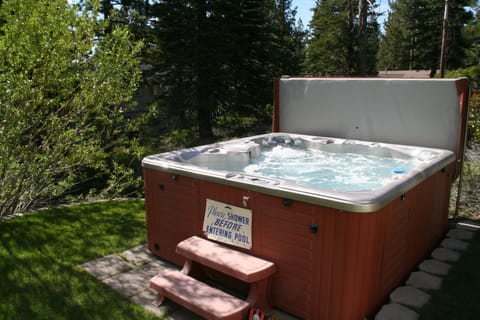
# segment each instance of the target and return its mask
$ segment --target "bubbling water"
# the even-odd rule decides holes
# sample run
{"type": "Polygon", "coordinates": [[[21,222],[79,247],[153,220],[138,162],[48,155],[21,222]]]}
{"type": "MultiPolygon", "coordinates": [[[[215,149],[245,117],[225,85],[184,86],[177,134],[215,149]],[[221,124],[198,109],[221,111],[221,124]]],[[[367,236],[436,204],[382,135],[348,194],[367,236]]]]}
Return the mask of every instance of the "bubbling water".
{"type": "Polygon", "coordinates": [[[397,174],[405,174],[416,165],[413,160],[384,157],[369,154],[328,152],[316,149],[306,149],[291,147],[287,147],[279,145],[271,148],[265,148],[259,157],[251,159],[251,163],[242,169],[244,173],[282,179],[300,185],[337,191],[366,191],[380,188],[397,174]]]}

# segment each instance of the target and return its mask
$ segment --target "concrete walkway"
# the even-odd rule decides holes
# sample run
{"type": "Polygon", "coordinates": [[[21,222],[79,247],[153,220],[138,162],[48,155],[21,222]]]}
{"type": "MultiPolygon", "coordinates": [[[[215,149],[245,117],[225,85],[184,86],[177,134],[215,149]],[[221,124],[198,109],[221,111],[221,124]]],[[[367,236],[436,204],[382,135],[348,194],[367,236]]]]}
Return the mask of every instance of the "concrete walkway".
{"type": "MultiPolygon", "coordinates": [[[[156,296],[155,291],[148,288],[149,280],[164,268],[178,268],[178,267],[150,254],[145,244],[141,245],[117,254],[111,254],[85,263],[81,265],[85,270],[124,296],[143,306],[152,313],[170,320],[191,320],[203,319],[182,307],[168,300],[159,307],[153,306],[152,302],[156,296]]],[[[420,263],[418,270],[412,272],[405,285],[399,287],[390,294],[390,302],[382,307],[375,317],[375,320],[412,320],[418,318],[417,310],[427,303],[431,296],[424,290],[441,289],[442,277],[447,276],[452,264],[460,258],[462,252],[468,248],[468,241],[472,239],[475,231],[480,230],[480,223],[460,222],[453,225],[438,248],[433,251],[430,258],[420,263]]],[[[293,320],[298,319],[278,310],[273,310],[273,314],[280,320],[293,320]]]]}

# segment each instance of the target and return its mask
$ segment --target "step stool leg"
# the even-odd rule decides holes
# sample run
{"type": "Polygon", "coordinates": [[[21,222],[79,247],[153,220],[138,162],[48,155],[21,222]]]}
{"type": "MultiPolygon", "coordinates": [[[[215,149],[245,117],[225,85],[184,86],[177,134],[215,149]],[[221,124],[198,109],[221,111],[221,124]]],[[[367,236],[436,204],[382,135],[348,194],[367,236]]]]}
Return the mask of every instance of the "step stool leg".
{"type": "Polygon", "coordinates": [[[269,294],[270,280],[271,279],[267,278],[250,284],[250,287],[247,299],[246,300],[252,308],[256,308],[266,312],[268,312],[272,309],[269,300],[269,294]]]}
{"type": "Polygon", "coordinates": [[[185,261],[182,269],[181,272],[186,275],[190,274],[190,273],[192,269],[192,260],[188,259],[185,259],[185,261]]]}
{"type": "Polygon", "coordinates": [[[165,296],[161,294],[158,294],[156,299],[153,302],[152,300],[152,304],[156,307],[159,307],[164,301],[165,300],[165,296]]]}

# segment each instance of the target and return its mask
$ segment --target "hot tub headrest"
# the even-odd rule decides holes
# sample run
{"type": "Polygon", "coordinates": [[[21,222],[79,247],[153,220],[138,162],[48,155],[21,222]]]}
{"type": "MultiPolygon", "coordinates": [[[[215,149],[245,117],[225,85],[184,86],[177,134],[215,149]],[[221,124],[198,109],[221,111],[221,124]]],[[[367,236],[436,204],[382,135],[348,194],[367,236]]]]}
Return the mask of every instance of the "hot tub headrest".
{"type": "Polygon", "coordinates": [[[273,131],[318,135],[352,139],[376,141],[399,144],[432,147],[450,150],[456,153],[458,158],[463,151],[464,131],[466,123],[466,113],[468,98],[468,79],[393,79],[371,78],[287,78],[278,79],[275,83],[275,106],[273,131]]]}

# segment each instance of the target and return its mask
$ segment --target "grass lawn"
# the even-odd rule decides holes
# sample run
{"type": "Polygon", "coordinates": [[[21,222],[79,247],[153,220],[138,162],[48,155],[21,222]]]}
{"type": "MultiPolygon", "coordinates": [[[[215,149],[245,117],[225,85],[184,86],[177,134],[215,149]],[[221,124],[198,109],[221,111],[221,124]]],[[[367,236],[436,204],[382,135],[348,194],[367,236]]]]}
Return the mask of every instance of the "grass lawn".
{"type": "Polygon", "coordinates": [[[126,249],[146,242],[145,214],[144,201],[107,202],[49,210],[6,221],[0,223],[0,319],[158,319],[141,307],[124,298],[83,270],[78,265],[89,260],[126,249]]]}
{"type": "Polygon", "coordinates": [[[453,319],[464,320],[473,319],[480,319],[480,231],[478,231],[473,239],[467,252],[463,254],[460,260],[455,263],[447,277],[444,278],[441,290],[429,292],[433,298],[420,310],[420,319],[450,320],[453,319]]]}

